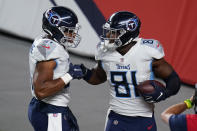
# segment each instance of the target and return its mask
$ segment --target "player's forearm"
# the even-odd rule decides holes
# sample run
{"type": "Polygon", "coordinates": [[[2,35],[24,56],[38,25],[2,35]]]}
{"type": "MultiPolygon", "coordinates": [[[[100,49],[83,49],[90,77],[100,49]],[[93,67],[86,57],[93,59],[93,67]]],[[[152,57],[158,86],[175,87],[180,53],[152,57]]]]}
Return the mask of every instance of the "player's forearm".
{"type": "Polygon", "coordinates": [[[86,82],[93,85],[97,85],[105,82],[105,80],[101,81],[100,79],[94,79],[94,77],[91,78],[87,81],[86,82]]]}
{"type": "Polygon", "coordinates": [[[173,114],[171,115],[176,114],[174,115],[179,114],[183,112],[187,109],[187,105],[183,102],[181,103],[179,103],[170,107],[163,112],[165,114],[173,114]]]}
{"type": "Polygon", "coordinates": [[[91,70],[89,70],[89,74],[84,77],[84,80],[88,83],[93,85],[97,85],[105,82],[106,80],[106,78],[105,80],[103,76],[103,78],[99,77],[98,73],[99,75],[99,72],[97,70],[93,69],[91,70]]]}
{"type": "Polygon", "coordinates": [[[153,68],[155,75],[164,80],[166,84],[166,97],[168,97],[174,95],[179,91],[181,82],[180,83],[180,79],[178,75],[174,70],[171,65],[166,62],[165,59],[161,59],[159,60],[155,60],[153,63],[153,68]]]}
{"type": "Polygon", "coordinates": [[[161,117],[164,122],[168,124],[169,122],[169,120],[172,115],[176,115],[181,113],[185,111],[187,109],[187,105],[183,102],[172,106],[168,108],[164,111],[162,112],[161,117]]]}
{"type": "Polygon", "coordinates": [[[35,90],[36,97],[40,100],[41,100],[48,97],[53,95],[57,93],[64,88],[65,84],[62,79],[59,79],[61,78],[55,80],[43,82],[42,84],[33,86],[35,87],[34,91],[35,90]]]}
{"type": "Polygon", "coordinates": [[[176,72],[175,71],[171,71],[173,72],[168,76],[169,77],[165,79],[166,85],[167,92],[166,90],[167,97],[172,96],[170,95],[174,95],[179,91],[180,87],[181,84],[180,79],[176,72]]]}

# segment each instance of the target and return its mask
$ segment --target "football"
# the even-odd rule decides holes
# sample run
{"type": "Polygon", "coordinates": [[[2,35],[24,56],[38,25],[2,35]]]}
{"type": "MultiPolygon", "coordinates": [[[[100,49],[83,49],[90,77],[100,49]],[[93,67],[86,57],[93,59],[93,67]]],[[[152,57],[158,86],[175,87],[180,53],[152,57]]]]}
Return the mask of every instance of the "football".
{"type": "Polygon", "coordinates": [[[154,85],[161,88],[165,88],[164,84],[161,83],[161,82],[154,80],[149,80],[142,82],[137,86],[137,90],[142,94],[151,94],[155,92],[155,88],[150,84],[153,83],[154,83],[154,85]]]}

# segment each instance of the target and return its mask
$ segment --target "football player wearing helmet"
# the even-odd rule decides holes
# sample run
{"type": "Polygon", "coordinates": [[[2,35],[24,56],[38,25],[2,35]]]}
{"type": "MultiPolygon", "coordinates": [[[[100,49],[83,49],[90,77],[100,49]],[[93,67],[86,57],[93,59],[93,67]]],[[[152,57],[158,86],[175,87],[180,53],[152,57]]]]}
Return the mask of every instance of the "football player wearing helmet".
{"type": "Polygon", "coordinates": [[[42,25],[45,34],[35,39],[29,52],[30,79],[31,84],[31,88],[33,97],[29,105],[28,114],[29,119],[35,131],[77,131],[79,130],[76,118],[74,116],[68,106],[70,98],[69,93],[69,82],[73,79],[79,79],[83,77],[82,69],[79,66],[70,64],[69,55],[67,51],[67,47],[77,47],[81,39],[78,33],[79,28],[78,19],[76,15],[72,10],[65,7],[60,6],[56,6],[51,8],[44,12],[43,16],[42,25]]]}
{"type": "Polygon", "coordinates": [[[141,25],[140,19],[133,13],[125,11],[121,11],[113,14],[111,16],[103,26],[103,34],[101,37],[102,41],[97,45],[97,49],[95,58],[98,62],[96,67],[92,69],[86,68],[83,64],[81,65],[84,75],[85,73],[84,79],[89,83],[94,85],[102,83],[108,80],[110,87],[110,93],[109,112],[107,117],[107,121],[105,130],[108,131],[147,131],[145,130],[153,131],[157,130],[153,112],[154,107],[153,103],[158,102],[176,94],[180,88],[180,80],[177,74],[174,70],[172,66],[164,60],[164,52],[161,44],[157,40],[151,39],[147,39],[139,38],[140,29],[141,25]],[[155,75],[160,78],[164,80],[166,84],[166,88],[162,89],[159,87],[155,87],[156,91],[152,94],[149,94],[141,96],[135,87],[140,83],[147,80],[154,80],[155,75]]]}

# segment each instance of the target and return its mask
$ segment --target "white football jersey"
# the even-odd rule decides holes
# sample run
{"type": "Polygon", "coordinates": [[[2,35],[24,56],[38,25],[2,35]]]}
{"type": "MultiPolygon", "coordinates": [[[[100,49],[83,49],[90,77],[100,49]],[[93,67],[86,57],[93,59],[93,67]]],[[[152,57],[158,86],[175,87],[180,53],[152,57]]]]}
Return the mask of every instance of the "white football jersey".
{"type": "Polygon", "coordinates": [[[109,83],[110,87],[110,109],[119,114],[130,116],[137,116],[152,117],[152,114],[154,106],[153,104],[149,104],[140,96],[135,87],[141,82],[148,80],[154,80],[154,75],[152,69],[152,62],[154,58],[157,59],[164,57],[164,52],[162,47],[160,43],[156,40],[150,39],[146,39],[138,38],[136,44],[124,55],[122,55],[116,51],[107,51],[102,49],[102,43],[98,44],[95,59],[97,60],[101,60],[103,68],[107,75],[107,79],[109,83]]]}
{"type": "MultiPolygon", "coordinates": [[[[41,61],[54,60],[56,63],[56,67],[54,68],[54,72],[53,79],[56,79],[66,74],[69,69],[69,63],[70,65],[69,56],[67,52],[64,48],[63,46],[52,40],[45,38],[38,37],[40,38],[36,38],[31,47],[29,53],[29,57],[30,75],[30,79],[32,91],[32,94],[35,98],[34,88],[32,82],[34,71],[35,71],[36,63],[41,61]]],[[[58,106],[62,106],[66,107],[68,104],[70,99],[69,92],[69,86],[64,87],[61,91],[54,95],[46,98],[41,101],[43,101],[50,104],[58,106]]]]}

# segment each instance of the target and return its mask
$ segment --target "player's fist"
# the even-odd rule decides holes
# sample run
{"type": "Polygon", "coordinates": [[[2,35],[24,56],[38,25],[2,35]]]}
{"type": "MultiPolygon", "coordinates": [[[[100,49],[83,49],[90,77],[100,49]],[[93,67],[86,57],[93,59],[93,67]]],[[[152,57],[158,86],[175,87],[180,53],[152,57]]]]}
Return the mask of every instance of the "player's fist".
{"type": "Polygon", "coordinates": [[[83,71],[82,70],[80,66],[81,65],[73,65],[71,62],[69,66],[69,71],[68,72],[73,78],[74,79],[80,79],[84,77],[83,71]]]}
{"type": "Polygon", "coordinates": [[[149,80],[147,81],[146,81],[137,86],[137,88],[140,93],[146,102],[150,103],[154,103],[158,102],[162,100],[165,100],[167,98],[166,95],[166,91],[165,86],[161,83],[155,80],[149,80]]]}

